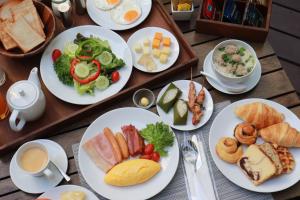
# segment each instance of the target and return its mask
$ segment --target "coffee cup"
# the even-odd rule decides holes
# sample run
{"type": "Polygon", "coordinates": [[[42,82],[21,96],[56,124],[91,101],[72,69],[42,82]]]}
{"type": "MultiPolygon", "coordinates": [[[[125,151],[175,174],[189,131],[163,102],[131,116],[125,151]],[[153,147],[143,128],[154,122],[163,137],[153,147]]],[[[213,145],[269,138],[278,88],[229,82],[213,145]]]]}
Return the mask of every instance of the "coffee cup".
{"type": "Polygon", "coordinates": [[[32,141],[24,144],[17,150],[16,157],[17,164],[20,169],[25,173],[34,176],[40,176],[44,175],[48,177],[52,176],[53,172],[49,169],[50,164],[50,160],[48,151],[46,147],[41,143],[36,141],[32,141]]]}

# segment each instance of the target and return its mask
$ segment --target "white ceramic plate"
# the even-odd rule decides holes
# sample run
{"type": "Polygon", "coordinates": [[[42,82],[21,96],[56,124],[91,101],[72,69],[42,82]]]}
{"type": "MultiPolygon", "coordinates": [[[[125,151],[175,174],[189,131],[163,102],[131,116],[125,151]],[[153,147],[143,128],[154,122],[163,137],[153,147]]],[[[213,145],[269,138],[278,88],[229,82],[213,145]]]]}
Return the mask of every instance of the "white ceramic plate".
{"type": "MultiPolygon", "coordinates": [[[[51,165],[49,169],[53,171],[53,177],[49,178],[45,176],[41,176],[35,177],[24,173],[18,166],[16,160],[16,155],[15,153],[10,163],[10,175],[13,182],[19,189],[25,192],[30,193],[36,193],[34,194],[42,193],[56,186],[62,181],[63,177],[55,167],[51,165]]],[[[40,139],[34,141],[39,142],[46,146],[48,152],[52,152],[49,155],[51,161],[58,165],[66,173],[68,166],[68,159],[64,150],[59,144],[50,140],[40,139]]]]}
{"type": "Polygon", "coordinates": [[[64,101],[74,104],[82,105],[86,105],[96,103],[109,97],[119,92],[126,84],[130,77],[132,70],[132,56],[129,48],[124,40],[116,33],[110,30],[98,26],[87,25],[83,26],[80,26],[69,29],[61,33],[55,38],[53,39],[44,52],[40,64],[40,71],[42,79],[48,90],[58,98],[64,101]],[[116,55],[118,57],[123,59],[126,65],[119,70],[120,76],[120,80],[116,83],[111,85],[106,89],[102,91],[95,89],[95,94],[94,96],[86,94],[82,95],[78,94],[75,88],[70,86],[64,85],[58,78],[55,71],[53,66],[53,62],[51,57],[53,49],[58,49],[62,50],[67,42],[73,41],[76,37],[77,33],[81,33],[85,36],[89,36],[92,35],[100,38],[106,40],[108,40],[112,50],[116,55]]]}
{"type": "MultiPolygon", "coordinates": [[[[236,165],[230,164],[223,161],[216,155],[215,147],[217,143],[220,138],[225,136],[229,137],[233,137],[233,132],[234,128],[237,124],[243,121],[235,116],[234,111],[236,107],[248,103],[260,101],[269,105],[276,109],[279,112],[283,113],[285,117],[285,121],[287,121],[290,125],[300,131],[300,120],[289,110],[283,106],[275,102],[267,100],[261,99],[244,99],[231,104],[225,108],[217,115],[212,124],[209,135],[209,147],[214,161],[217,166],[222,173],[231,181],[237,185],[241,187],[252,191],[269,193],[278,191],[283,190],[293,185],[299,181],[300,177],[300,148],[289,148],[295,159],[296,163],[295,169],[289,174],[285,175],[285,174],[278,177],[275,177],[265,182],[258,186],[254,186],[250,180],[244,175],[240,168],[236,165]]],[[[263,141],[260,137],[256,143],[262,143],[263,141]]]]}
{"type": "Polygon", "coordinates": [[[87,10],[88,14],[95,23],[106,28],[108,28],[112,30],[126,30],[134,27],[137,26],[145,20],[149,14],[151,10],[152,4],[152,0],[136,0],[136,1],[140,6],[142,13],[138,20],[131,24],[126,25],[122,25],[115,22],[111,17],[110,11],[104,11],[97,8],[94,0],[87,0],[87,10]]]}
{"type": "Polygon", "coordinates": [[[134,200],[147,199],[157,194],[167,186],[173,177],[177,169],[179,158],[179,150],[176,136],[172,147],[168,148],[168,156],[161,158],[160,162],[161,166],[161,171],[152,178],[146,182],[138,185],[126,187],[117,187],[105,184],[103,180],[105,175],[105,173],[96,166],[83,149],[82,146],[86,141],[96,135],[106,127],[111,128],[113,132],[121,131],[121,126],[131,124],[135,126],[139,130],[146,127],[146,124],[159,122],[160,120],[159,116],[149,111],[139,108],[127,107],[129,108],[120,108],[106,113],[95,120],[86,130],[80,143],[78,160],[80,169],[84,178],[90,187],[99,194],[109,199],[122,200],[126,197],[126,199],[134,200]]]}
{"type": "MultiPolygon", "coordinates": [[[[240,94],[245,93],[253,89],[258,83],[261,77],[261,65],[258,59],[257,61],[257,65],[255,68],[253,73],[245,83],[242,83],[246,85],[246,90],[241,92],[234,92],[228,91],[220,85],[213,80],[207,77],[206,78],[209,83],[216,89],[221,92],[228,94],[240,94]]],[[[211,61],[212,59],[212,50],[205,58],[203,68],[204,72],[208,73],[217,78],[218,80],[218,76],[216,75],[214,70],[213,70],[211,61]]],[[[230,86],[233,86],[233,84],[230,84],[230,86]]],[[[222,82],[225,84],[226,84],[224,81],[222,82]]]]}
{"type": "Polygon", "coordinates": [[[62,185],[51,189],[47,191],[38,198],[46,198],[56,200],[60,199],[60,197],[61,193],[71,191],[80,191],[85,193],[86,195],[86,200],[98,200],[98,199],[95,194],[90,191],[87,189],[83,187],[75,185],[62,185]]]}
{"type": "MultiPolygon", "coordinates": [[[[173,115],[174,113],[173,108],[167,113],[164,112],[158,105],[158,103],[161,97],[167,89],[169,85],[168,83],[161,91],[160,91],[157,98],[156,107],[159,115],[164,123],[168,124],[173,128],[179,130],[185,131],[194,130],[199,128],[205,124],[210,118],[212,114],[213,110],[213,102],[212,98],[210,94],[206,88],[204,88],[205,94],[205,99],[204,104],[205,110],[201,120],[197,125],[193,125],[192,122],[192,112],[188,111],[187,124],[185,125],[174,125],[173,122],[173,115]]],[[[188,101],[189,84],[191,82],[187,80],[179,80],[172,83],[177,86],[182,92],[182,94],[180,98],[186,101],[188,101]]],[[[194,81],[196,90],[196,94],[198,94],[202,87],[202,85],[194,81]]]]}
{"type": "Polygon", "coordinates": [[[134,67],[144,72],[153,73],[155,73],[163,71],[171,67],[176,61],[179,55],[180,48],[178,42],[176,38],[172,33],[165,29],[157,27],[147,27],[142,29],[141,29],[132,34],[128,40],[127,43],[131,50],[133,58],[134,67]],[[143,54],[138,54],[133,50],[134,45],[138,42],[142,44],[143,44],[144,39],[148,38],[151,42],[150,47],[152,49],[151,44],[152,46],[152,41],[155,34],[155,32],[161,32],[163,33],[163,37],[170,37],[171,39],[171,47],[170,45],[171,50],[171,54],[166,64],[162,64],[158,61],[160,60],[153,57],[157,67],[157,69],[152,71],[148,71],[145,67],[138,64],[138,60],[141,56],[143,54]]]}

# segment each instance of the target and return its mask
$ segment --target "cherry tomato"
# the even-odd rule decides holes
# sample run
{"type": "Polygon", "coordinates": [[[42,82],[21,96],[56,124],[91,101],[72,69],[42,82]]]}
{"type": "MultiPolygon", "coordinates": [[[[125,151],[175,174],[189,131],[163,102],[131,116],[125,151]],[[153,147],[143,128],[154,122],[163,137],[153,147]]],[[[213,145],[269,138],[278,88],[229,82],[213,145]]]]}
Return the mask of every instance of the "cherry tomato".
{"type": "Polygon", "coordinates": [[[152,160],[152,155],[144,155],[140,156],[140,159],[143,159],[152,160]]]}
{"type": "Polygon", "coordinates": [[[152,144],[147,144],[144,149],[144,154],[147,155],[151,155],[154,151],[154,145],[152,144]]]}
{"type": "Polygon", "coordinates": [[[157,152],[153,152],[152,155],[152,160],[156,162],[159,162],[160,158],[160,154],[157,152]]]}
{"type": "Polygon", "coordinates": [[[54,49],[52,53],[52,60],[55,62],[62,54],[60,50],[58,49],[54,49]]]}
{"type": "Polygon", "coordinates": [[[111,76],[111,78],[112,82],[116,82],[120,79],[120,75],[118,71],[114,71],[111,76]]]}

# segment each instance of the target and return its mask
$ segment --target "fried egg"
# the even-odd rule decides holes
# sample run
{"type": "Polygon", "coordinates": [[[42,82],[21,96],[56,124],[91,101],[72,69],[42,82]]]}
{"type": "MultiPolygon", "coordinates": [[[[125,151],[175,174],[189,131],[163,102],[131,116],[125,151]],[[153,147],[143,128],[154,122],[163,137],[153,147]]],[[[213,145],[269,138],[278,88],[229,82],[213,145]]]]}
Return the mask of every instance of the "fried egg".
{"type": "Polygon", "coordinates": [[[105,11],[110,10],[114,8],[121,3],[121,0],[94,0],[95,2],[96,7],[100,9],[105,11]]]}
{"type": "Polygon", "coordinates": [[[125,25],[127,24],[130,24],[138,20],[141,15],[141,11],[142,13],[140,6],[137,2],[136,0],[123,0],[121,4],[111,11],[111,17],[115,23],[125,25]]]}

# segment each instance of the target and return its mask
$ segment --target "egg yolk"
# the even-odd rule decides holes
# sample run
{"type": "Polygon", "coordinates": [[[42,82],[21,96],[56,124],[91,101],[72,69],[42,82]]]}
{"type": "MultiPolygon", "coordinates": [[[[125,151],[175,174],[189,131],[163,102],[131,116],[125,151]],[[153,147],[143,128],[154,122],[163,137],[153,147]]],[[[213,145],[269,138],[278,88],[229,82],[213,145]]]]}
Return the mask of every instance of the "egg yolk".
{"type": "Polygon", "coordinates": [[[120,0],[107,0],[107,3],[113,5],[118,4],[120,0]]]}
{"type": "Polygon", "coordinates": [[[124,16],[124,18],[125,20],[130,22],[135,20],[138,16],[138,12],[135,10],[130,10],[126,12],[124,16]]]}

